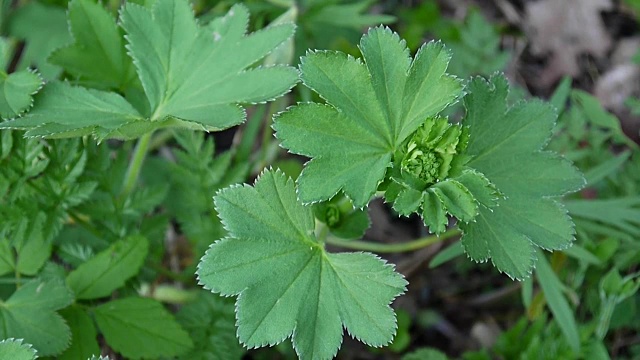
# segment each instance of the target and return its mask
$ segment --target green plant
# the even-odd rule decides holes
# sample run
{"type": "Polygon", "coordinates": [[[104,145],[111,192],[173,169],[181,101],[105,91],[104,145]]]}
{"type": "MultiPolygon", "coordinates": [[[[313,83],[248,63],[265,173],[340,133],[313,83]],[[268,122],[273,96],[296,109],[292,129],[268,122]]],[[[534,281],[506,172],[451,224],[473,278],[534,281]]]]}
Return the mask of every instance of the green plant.
{"type": "MultiPolygon", "coordinates": [[[[337,51],[308,51],[297,69],[284,65],[259,66],[272,50],[277,52],[264,63],[286,62],[281,46],[291,50],[294,25],[281,21],[246,35],[249,14],[245,7],[235,4],[224,17],[196,17],[186,1],[159,0],[143,6],[128,1],[116,17],[106,8],[89,0],[70,1],[68,16],[71,41],[44,57],[34,56],[30,63],[51,65],[44,88],[39,74],[25,69],[3,75],[6,104],[1,104],[0,171],[0,296],[1,338],[22,338],[41,354],[68,360],[99,355],[98,333],[110,348],[128,358],[241,358],[245,348],[268,347],[289,338],[299,358],[333,358],[341,347],[344,330],[363,343],[377,347],[390,344],[396,331],[396,315],[389,304],[406,290],[407,281],[387,262],[368,252],[328,252],[327,245],[382,253],[411,251],[461,234],[456,253],[493,265],[513,279],[527,280],[534,271],[558,326],[542,339],[564,334],[561,352],[579,353],[583,342],[561,278],[542,250],[566,250],[573,242],[576,229],[560,198],[584,187],[583,174],[557,152],[566,152],[580,165],[589,163],[571,153],[578,136],[563,137],[568,128],[556,128],[554,107],[539,100],[523,100],[508,106],[509,85],[503,75],[473,78],[466,84],[446,71],[452,55],[441,42],[425,43],[413,57],[401,37],[383,26],[370,29],[360,40],[361,60],[337,51]],[[311,158],[296,180],[273,168],[262,170],[267,155],[255,160],[248,155],[260,125],[262,107],[252,108],[244,139],[223,154],[216,151],[213,139],[193,130],[217,131],[245,121],[244,106],[270,101],[288,92],[300,79],[318,102],[302,102],[276,114],[272,128],[284,149],[311,158]],[[374,198],[383,198],[401,217],[416,214],[434,235],[406,243],[381,244],[359,239],[370,224],[365,209],[374,198]],[[460,101],[466,110],[459,122],[448,119],[445,112],[460,101]],[[172,233],[176,229],[185,239],[188,255],[178,256],[180,239],[164,242],[172,233]],[[200,285],[231,300],[195,289],[194,271],[200,285]],[[182,305],[175,317],[161,302],[182,305]],[[261,172],[252,185],[237,185],[251,178],[255,167],[261,172]],[[139,138],[137,144],[108,141],[139,138]],[[557,151],[545,149],[555,129],[556,136],[550,146],[557,151]]],[[[615,318],[612,312],[638,290],[634,279],[614,276],[602,284],[603,313],[598,336],[603,338],[615,318]]],[[[623,214],[599,219],[617,230],[635,229],[635,202],[624,202],[623,214]]],[[[368,3],[336,4],[306,14],[315,21],[300,26],[313,28],[318,20],[346,7],[359,15],[368,3]]],[[[472,14],[464,38],[478,28],[497,53],[496,33],[472,14]]],[[[594,213],[576,198],[566,201],[570,214],[587,219],[594,213]]],[[[596,264],[587,245],[566,253],[585,263],[596,264]]],[[[540,302],[529,279],[522,284],[526,307],[540,302]]],[[[594,122],[604,121],[611,139],[623,140],[610,118],[595,117],[594,122]]],[[[586,173],[589,183],[608,177],[613,169],[586,173]]],[[[28,347],[8,340],[0,351],[29,351],[28,347]]],[[[588,108],[585,95],[573,91],[571,100],[588,108]]],[[[486,70],[461,62],[468,74],[486,70]]],[[[268,116],[284,107],[283,103],[266,108],[268,116]]],[[[271,131],[266,125],[263,137],[268,144],[271,131]]]]}

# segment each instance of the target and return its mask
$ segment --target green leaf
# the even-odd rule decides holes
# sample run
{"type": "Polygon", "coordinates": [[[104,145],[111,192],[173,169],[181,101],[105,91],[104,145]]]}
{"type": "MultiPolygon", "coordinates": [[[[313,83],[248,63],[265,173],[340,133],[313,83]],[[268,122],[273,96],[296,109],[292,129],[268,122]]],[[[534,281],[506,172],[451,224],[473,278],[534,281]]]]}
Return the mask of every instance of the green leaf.
{"type": "Polygon", "coordinates": [[[481,78],[474,78],[469,85],[469,92],[464,101],[467,113],[462,122],[471,129],[467,151],[472,158],[467,165],[481,172],[494,184],[505,197],[497,200],[497,206],[490,209],[485,206],[480,206],[478,215],[473,222],[459,224],[464,233],[462,242],[468,255],[475,261],[486,261],[490,258],[497,268],[511,277],[520,280],[527,278],[533,270],[536,257],[535,247],[551,250],[564,249],[571,245],[574,235],[574,225],[567,212],[554,198],[579,189],[584,185],[585,180],[576,168],[568,161],[556,154],[542,149],[548,140],[555,123],[556,116],[551,106],[538,101],[521,102],[507,109],[508,82],[503,76],[494,76],[488,82],[481,78]]]}
{"type": "MultiPolygon", "coordinates": [[[[225,17],[217,19],[206,26],[198,25],[187,0],[157,0],[151,9],[127,2],[121,12],[121,20],[128,42],[127,46],[147,99],[128,98],[136,103],[136,108],[117,93],[91,90],[58,83],[48,84],[35,101],[34,110],[22,118],[0,124],[0,128],[29,130],[26,136],[51,137],[74,137],[92,134],[100,140],[107,138],[131,139],[163,127],[179,127],[210,131],[223,129],[241,123],[245,118],[245,111],[237,103],[253,103],[269,101],[289,91],[298,80],[298,72],[287,65],[246,69],[293,35],[294,27],[291,23],[273,26],[249,35],[245,34],[249,15],[245,7],[236,4],[225,17]],[[147,102],[148,106],[139,103],[147,102]]],[[[107,27],[111,26],[102,14],[100,23],[107,27]]],[[[89,74],[90,77],[105,77],[101,72],[89,74]]],[[[109,61],[113,66],[117,62],[115,58],[109,61]]],[[[73,9],[81,3],[72,3],[73,9]]]]}
{"type": "Polygon", "coordinates": [[[70,45],[57,50],[51,54],[49,61],[64,68],[69,74],[81,78],[83,83],[89,83],[95,86],[113,88],[121,88],[134,77],[135,73],[131,60],[127,55],[123,38],[112,15],[99,3],[89,0],[74,0],[69,3],[68,19],[70,32],[75,42],[70,45]]]}
{"type": "Polygon", "coordinates": [[[491,74],[497,71],[503,70],[509,62],[511,55],[509,52],[501,50],[501,43],[502,37],[493,24],[486,19],[482,14],[482,12],[472,8],[469,12],[462,26],[458,26],[459,31],[459,35],[451,41],[445,41],[451,48],[453,55],[450,67],[450,72],[463,78],[467,78],[471,75],[484,74],[491,74]]]}
{"type": "Polygon", "coordinates": [[[587,186],[592,186],[596,184],[607,177],[615,174],[627,161],[631,155],[631,151],[628,150],[623,152],[619,155],[608,158],[597,165],[588,170],[584,175],[587,182],[587,186]]]}
{"type": "Polygon", "coordinates": [[[536,277],[544,293],[545,298],[554,317],[566,339],[575,352],[579,352],[580,346],[580,337],[573,311],[562,293],[563,285],[547,261],[543,253],[538,252],[538,266],[536,272],[536,277]]]}
{"type": "Polygon", "coordinates": [[[607,199],[585,200],[587,199],[566,200],[565,204],[571,215],[575,217],[602,223],[625,232],[634,236],[640,236],[640,196],[628,197],[607,199]]]}
{"type": "Polygon", "coordinates": [[[460,242],[455,242],[447,247],[436,255],[432,259],[429,263],[429,268],[436,268],[444,263],[449,261],[464,254],[464,248],[460,242]]]}
{"type": "Polygon", "coordinates": [[[115,243],[105,250],[95,256],[81,265],[69,274],[66,280],[69,287],[76,294],[76,298],[81,299],[94,299],[109,296],[115,290],[123,286],[128,279],[137,274],[147,255],[148,251],[148,242],[143,236],[135,235],[115,243]]]}
{"type": "Polygon", "coordinates": [[[357,2],[342,4],[332,4],[329,2],[322,4],[318,11],[311,12],[305,20],[305,24],[313,29],[318,28],[318,37],[325,34],[320,30],[327,27],[335,27],[352,28],[360,31],[362,28],[382,24],[390,23],[396,21],[394,16],[382,14],[371,14],[366,11],[371,5],[371,1],[357,1],[357,2]]]}
{"type": "Polygon", "coordinates": [[[173,316],[157,301],[146,298],[125,298],[102,304],[95,308],[95,319],[101,332],[110,346],[127,358],[139,359],[141,358],[170,357],[182,354],[189,350],[193,345],[188,335],[175,320],[173,316]]]}
{"type": "Polygon", "coordinates": [[[71,345],[61,354],[56,358],[60,360],[68,360],[87,359],[93,355],[100,354],[100,348],[97,339],[97,332],[92,319],[87,314],[83,309],[76,305],[63,309],[60,313],[70,327],[72,335],[71,345]]]}
{"type": "Polygon", "coordinates": [[[206,129],[222,129],[238,124],[244,120],[244,111],[235,103],[268,101],[285,93],[297,82],[298,74],[294,69],[284,66],[260,68],[244,71],[246,67],[256,62],[293,35],[294,28],[292,24],[276,25],[250,35],[245,35],[249,14],[243,5],[235,5],[224,18],[217,19],[205,27],[199,27],[187,1],[158,0],[151,10],[132,3],[126,5],[122,14],[122,24],[127,33],[128,45],[153,113],[152,120],[161,120],[169,116],[201,124],[206,129]]]}
{"type": "Polygon", "coordinates": [[[389,304],[394,298],[403,293],[407,282],[388,264],[370,253],[328,253],[314,235],[314,219],[311,208],[303,206],[297,199],[293,181],[278,171],[265,171],[253,186],[236,186],[220,191],[213,200],[230,236],[214,243],[200,262],[197,273],[199,282],[209,289],[224,296],[239,296],[236,304],[238,337],[246,347],[251,348],[277,344],[290,336],[299,358],[328,359],[334,357],[340,347],[344,328],[354,337],[371,346],[383,346],[391,341],[395,332],[395,315],[389,304]]]}
{"type": "Polygon", "coordinates": [[[15,268],[15,262],[13,249],[9,243],[6,239],[0,239],[0,276],[13,272],[15,268]]]}
{"type": "Polygon", "coordinates": [[[37,352],[31,345],[27,343],[23,343],[23,339],[16,339],[11,338],[0,341],[0,359],[13,360],[33,360],[37,358],[36,354],[37,352]]]}
{"type": "Polygon", "coordinates": [[[0,321],[3,325],[0,329],[0,338],[21,338],[32,345],[37,350],[39,355],[46,356],[52,356],[61,353],[69,344],[71,333],[64,321],[55,311],[68,306],[73,300],[72,293],[59,281],[40,282],[35,280],[25,284],[16,290],[7,301],[0,302],[0,321]]]}
{"type": "Polygon", "coordinates": [[[64,9],[54,6],[48,6],[38,2],[29,2],[12,13],[9,18],[8,31],[11,36],[21,40],[25,40],[25,45],[16,70],[24,70],[31,67],[36,67],[45,80],[52,80],[58,77],[62,69],[46,61],[52,51],[70,42],[71,38],[69,33],[64,9]]]}
{"type": "Polygon", "coordinates": [[[405,42],[387,28],[379,27],[370,30],[361,40],[360,47],[364,60],[356,59],[339,52],[317,51],[308,53],[302,58],[300,67],[304,84],[325,99],[327,104],[300,104],[279,115],[273,127],[283,146],[294,153],[311,157],[298,180],[300,199],[306,203],[327,200],[341,190],[352,199],[356,207],[364,207],[373,195],[391,163],[392,156],[400,147],[404,140],[422,124],[427,117],[433,116],[455,101],[461,93],[461,82],[445,74],[449,56],[442,44],[433,42],[421,47],[412,62],[405,42]]]}
{"type": "Polygon", "coordinates": [[[32,96],[42,87],[42,80],[39,75],[35,72],[25,70],[12,73],[7,75],[0,69],[0,117],[5,118],[12,118],[20,115],[30,107],[33,101],[32,96]]]}
{"type": "Polygon", "coordinates": [[[10,129],[29,130],[26,135],[31,136],[66,137],[87,135],[98,132],[102,133],[101,137],[113,137],[119,134],[122,127],[131,126],[141,122],[142,116],[127,101],[118,94],[72,86],[68,83],[50,82],[44,88],[36,97],[34,107],[27,115],[15,120],[0,123],[0,129],[10,129]]]}
{"type": "Polygon", "coordinates": [[[22,223],[25,227],[23,235],[19,237],[14,235],[13,239],[16,256],[15,264],[15,268],[19,273],[33,276],[38,272],[51,256],[52,246],[51,242],[48,237],[44,234],[44,227],[47,216],[44,212],[39,212],[32,221],[24,218],[22,223]]]}

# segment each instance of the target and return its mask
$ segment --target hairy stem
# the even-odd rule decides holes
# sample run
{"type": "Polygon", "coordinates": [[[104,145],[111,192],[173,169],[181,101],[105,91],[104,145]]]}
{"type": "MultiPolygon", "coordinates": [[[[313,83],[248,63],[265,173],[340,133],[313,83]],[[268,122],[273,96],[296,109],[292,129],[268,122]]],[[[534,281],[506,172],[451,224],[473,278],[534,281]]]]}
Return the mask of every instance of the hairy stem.
{"type": "Polygon", "coordinates": [[[149,144],[153,134],[150,132],[139,138],[134,150],[133,155],[126,173],[121,192],[121,197],[125,197],[129,195],[135,186],[137,182],[143,163],[149,148],[149,144]]]}
{"type": "Polygon", "coordinates": [[[460,230],[456,229],[450,229],[439,235],[433,235],[407,242],[386,244],[367,241],[345,240],[329,236],[326,240],[326,243],[333,245],[355,250],[371,251],[378,253],[396,253],[413,251],[445,240],[461,234],[460,230]]]}

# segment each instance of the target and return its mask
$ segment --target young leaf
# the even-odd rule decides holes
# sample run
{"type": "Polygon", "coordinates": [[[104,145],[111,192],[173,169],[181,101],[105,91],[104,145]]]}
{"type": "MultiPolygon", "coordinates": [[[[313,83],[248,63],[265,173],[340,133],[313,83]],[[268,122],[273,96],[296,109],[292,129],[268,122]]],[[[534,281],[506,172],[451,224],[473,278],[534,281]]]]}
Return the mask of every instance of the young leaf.
{"type": "Polygon", "coordinates": [[[95,86],[111,88],[121,88],[134,77],[135,73],[131,59],[127,56],[123,37],[118,28],[115,20],[101,4],[90,0],[74,0],[69,3],[68,19],[70,32],[75,41],[73,44],[57,50],[50,55],[49,61],[64,68],[67,72],[95,86]]]}
{"type": "Polygon", "coordinates": [[[42,80],[38,73],[26,70],[15,72],[7,75],[0,68],[0,117],[5,118],[10,118],[18,116],[30,107],[33,101],[32,96],[42,87],[42,80]]]}
{"type": "Polygon", "coordinates": [[[392,155],[398,150],[405,139],[411,134],[428,118],[437,114],[460,96],[462,87],[461,83],[445,73],[450,56],[442,44],[433,42],[421,47],[412,62],[405,42],[387,28],[379,27],[370,30],[361,40],[360,49],[364,58],[364,62],[339,52],[310,52],[302,58],[300,67],[304,84],[325,99],[327,104],[300,104],[279,115],[274,125],[278,138],[282,140],[282,145],[294,153],[311,157],[298,180],[300,199],[306,203],[327,200],[342,189],[353,201],[356,207],[364,207],[373,195],[391,163],[392,155]]]}
{"type": "Polygon", "coordinates": [[[108,296],[115,290],[123,285],[131,277],[137,274],[147,255],[148,249],[148,242],[143,236],[131,236],[123,240],[117,242],[91,259],[81,265],[69,274],[66,280],[69,287],[76,294],[76,298],[81,299],[93,299],[108,296]]]}
{"type": "Polygon", "coordinates": [[[87,314],[83,309],[75,305],[73,305],[62,310],[60,313],[70,327],[72,335],[71,345],[61,354],[56,358],[60,360],[66,360],[87,359],[93,355],[100,354],[100,348],[97,339],[97,332],[92,319],[87,314]]]}
{"type": "Polygon", "coordinates": [[[121,22],[126,33],[127,45],[146,95],[149,110],[136,110],[148,107],[137,103],[136,108],[118,94],[85,89],[54,82],[47,86],[36,100],[33,111],[22,118],[0,124],[0,128],[29,130],[26,136],[53,137],[72,137],[92,134],[99,139],[112,138],[130,139],[163,127],[180,127],[210,131],[223,129],[241,123],[245,117],[244,109],[237,104],[269,101],[289,91],[298,80],[298,71],[285,65],[245,70],[291,36],[295,27],[291,24],[275,25],[249,35],[245,35],[249,14],[243,5],[235,5],[224,18],[217,19],[205,26],[199,26],[187,0],[157,0],[151,9],[129,2],[121,10],[121,22]]]}
{"type": "Polygon", "coordinates": [[[527,278],[533,269],[536,257],[535,246],[550,250],[564,249],[571,245],[574,235],[574,225],[564,208],[554,198],[579,189],[584,185],[584,178],[572,164],[555,153],[541,150],[548,140],[555,123],[556,116],[551,106],[538,101],[521,102],[507,109],[508,82],[503,76],[494,76],[488,82],[481,78],[474,78],[469,85],[469,93],[464,100],[467,113],[462,122],[471,129],[467,151],[472,158],[467,165],[482,172],[499,190],[505,197],[497,200],[497,206],[491,208],[480,206],[479,213],[474,222],[460,225],[464,233],[462,242],[468,255],[475,261],[485,261],[490,258],[497,268],[511,277],[520,280],[527,278]]]}
{"type": "Polygon", "coordinates": [[[199,281],[204,287],[224,296],[238,296],[236,307],[239,340],[250,349],[279,343],[290,336],[297,355],[304,359],[329,359],[336,355],[342,341],[343,327],[354,337],[371,346],[383,346],[391,341],[396,329],[395,314],[388,304],[404,291],[407,281],[388,264],[370,253],[328,253],[314,235],[314,219],[311,207],[304,207],[297,199],[294,183],[281,172],[271,170],[263,173],[253,186],[235,186],[220,191],[214,198],[217,209],[230,236],[214,243],[200,262],[197,273],[199,281]]]}
{"type": "Polygon", "coordinates": [[[8,338],[0,341],[0,359],[15,360],[31,360],[36,359],[36,355],[37,351],[33,349],[31,345],[27,343],[23,343],[23,340],[21,339],[8,338]]]}
{"type": "Polygon", "coordinates": [[[146,298],[125,298],[103,304],[95,308],[95,318],[99,328],[109,345],[124,356],[128,358],[138,359],[142,358],[171,357],[181,354],[189,350],[193,345],[188,335],[180,326],[169,312],[165,310],[159,302],[146,298]]]}
{"type": "Polygon", "coordinates": [[[73,300],[72,294],[62,283],[54,281],[40,282],[35,280],[25,284],[16,290],[9,299],[4,302],[0,302],[0,321],[3,325],[0,329],[0,338],[20,338],[33,345],[40,355],[51,356],[61,353],[69,344],[71,336],[69,328],[64,321],[55,311],[68,306],[73,300]]]}

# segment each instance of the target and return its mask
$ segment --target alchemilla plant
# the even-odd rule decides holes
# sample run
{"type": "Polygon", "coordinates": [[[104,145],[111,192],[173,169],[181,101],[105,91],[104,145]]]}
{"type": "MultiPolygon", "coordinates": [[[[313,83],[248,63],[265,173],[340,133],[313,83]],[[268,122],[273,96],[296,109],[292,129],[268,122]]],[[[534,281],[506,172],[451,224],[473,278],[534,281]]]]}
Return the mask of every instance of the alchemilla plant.
{"type": "MultiPolygon", "coordinates": [[[[464,81],[446,73],[451,54],[442,42],[428,42],[413,56],[400,36],[384,26],[373,27],[359,40],[360,59],[337,51],[310,50],[300,60],[298,69],[287,65],[257,66],[261,59],[291,42],[295,27],[285,21],[248,34],[249,13],[243,5],[234,5],[226,15],[207,22],[196,19],[187,1],[159,0],[142,6],[128,1],[115,16],[90,0],[71,0],[67,17],[73,42],[53,52],[48,61],[64,70],[67,81],[48,79],[43,87],[40,75],[27,70],[5,78],[2,124],[0,202],[1,207],[29,214],[32,201],[61,202],[55,218],[38,215],[0,227],[2,274],[15,273],[18,283],[10,298],[0,303],[1,337],[23,339],[0,342],[0,350],[29,360],[37,354],[66,357],[96,355],[98,331],[112,348],[130,359],[185,355],[205,341],[187,333],[183,327],[202,331],[192,314],[212,308],[226,312],[202,299],[199,310],[185,310],[180,324],[155,300],[137,296],[129,290],[130,281],[142,281],[153,250],[153,225],[143,216],[162,203],[167,191],[160,183],[153,196],[135,189],[153,134],[170,129],[217,131],[242,123],[246,116],[242,105],[269,102],[290,91],[300,80],[319,102],[301,102],[274,115],[272,127],[282,148],[310,159],[296,180],[268,166],[251,185],[226,184],[222,176],[213,179],[208,166],[231,172],[231,153],[214,165],[197,157],[213,153],[213,144],[180,132],[177,140],[187,151],[178,155],[182,173],[197,172],[201,182],[190,179],[187,187],[217,190],[210,209],[208,192],[193,200],[189,214],[215,214],[225,229],[221,238],[207,239],[212,243],[194,270],[202,287],[225,297],[235,297],[235,322],[238,340],[247,348],[273,346],[289,338],[300,359],[332,359],[340,348],[345,332],[369,346],[380,347],[392,342],[397,326],[391,303],[406,290],[407,280],[388,262],[369,252],[329,252],[325,244],[333,237],[360,237],[371,223],[364,210],[374,198],[383,198],[401,217],[417,213],[429,231],[438,235],[456,226],[461,232],[464,251],[475,262],[491,261],[497,270],[519,281],[531,277],[540,249],[551,251],[571,247],[575,225],[557,198],[584,187],[585,179],[569,160],[545,148],[558,116],[552,106],[536,99],[508,105],[509,84],[502,74],[464,81]],[[71,269],[46,267],[54,240],[69,221],[86,226],[98,239],[95,245],[67,250],[63,258],[71,269]],[[94,141],[139,139],[129,164],[121,154],[114,159],[94,141]],[[48,145],[48,156],[33,157],[52,139],[80,137],[73,146],[83,149],[79,157],[48,145]],[[48,341],[26,320],[36,318],[59,332],[48,341]],[[120,185],[99,175],[112,162],[124,180],[120,185]],[[447,117],[452,105],[462,102],[465,111],[459,122],[447,117]],[[42,261],[24,265],[24,254],[38,247],[42,261]],[[150,330],[131,330],[132,321],[150,330]],[[113,208],[114,219],[98,209],[113,208]],[[132,339],[142,339],[152,347],[132,343],[132,339]],[[30,190],[18,193],[19,184],[28,184],[30,190]],[[25,140],[9,130],[24,130],[25,140]],[[120,288],[123,298],[109,297],[120,288]],[[45,175],[59,182],[37,180],[45,175]],[[38,233],[24,236],[29,226],[38,233]],[[62,169],[73,175],[69,180],[62,169]]],[[[213,221],[209,216],[191,222],[182,212],[177,216],[182,226],[203,226],[184,233],[209,234],[202,222],[213,221]]],[[[168,209],[186,209],[171,202],[168,209]]],[[[237,166],[238,175],[249,167],[237,166]]]]}

